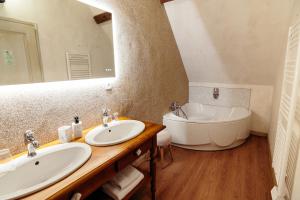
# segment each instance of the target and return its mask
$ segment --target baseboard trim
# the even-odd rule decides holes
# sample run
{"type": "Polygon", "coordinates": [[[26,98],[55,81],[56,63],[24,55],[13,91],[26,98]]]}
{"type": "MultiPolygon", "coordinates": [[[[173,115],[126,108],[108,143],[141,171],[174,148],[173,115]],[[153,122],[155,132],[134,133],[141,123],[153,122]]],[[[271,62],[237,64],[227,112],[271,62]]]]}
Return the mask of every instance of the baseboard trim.
{"type": "Polygon", "coordinates": [[[251,129],[250,134],[257,136],[266,137],[268,136],[268,133],[260,132],[256,131],[252,131],[251,129]]]}

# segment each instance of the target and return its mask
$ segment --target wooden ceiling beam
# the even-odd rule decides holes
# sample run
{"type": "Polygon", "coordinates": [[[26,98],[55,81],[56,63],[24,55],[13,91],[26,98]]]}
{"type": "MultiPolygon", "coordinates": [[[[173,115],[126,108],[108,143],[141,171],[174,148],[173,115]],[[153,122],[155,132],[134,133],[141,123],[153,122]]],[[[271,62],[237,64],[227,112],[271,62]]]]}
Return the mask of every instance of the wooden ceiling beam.
{"type": "Polygon", "coordinates": [[[108,12],[104,12],[106,13],[102,13],[98,15],[94,16],[94,19],[97,24],[98,24],[108,21],[112,19],[112,14],[108,12]]]}
{"type": "MultiPolygon", "coordinates": [[[[104,12],[106,13],[102,13],[98,15],[94,16],[94,19],[97,24],[104,23],[102,22],[108,21],[112,19],[112,14],[108,12],[104,12]]],[[[160,0],[161,4],[163,4],[170,1],[174,1],[172,0],[160,0]]]]}
{"type": "Polygon", "coordinates": [[[172,0],[160,0],[161,4],[163,4],[170,1],[174,1],[172,0]]]}

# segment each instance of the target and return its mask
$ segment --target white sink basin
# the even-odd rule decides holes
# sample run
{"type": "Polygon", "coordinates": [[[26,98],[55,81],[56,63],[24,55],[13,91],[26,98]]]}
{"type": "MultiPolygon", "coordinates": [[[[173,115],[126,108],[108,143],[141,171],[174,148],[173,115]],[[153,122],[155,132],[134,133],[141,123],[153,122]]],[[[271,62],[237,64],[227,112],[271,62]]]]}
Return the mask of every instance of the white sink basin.
{"type": "Polygon", "coordinates": [[[22,197],[40,190],[45,188],[50,185],[55,183],[69,175],[76,170],[82,166],[89,158],[91,154],[91,149],[89,145],[81,143],[68,143],[64,144],[61,144],[45,148],[37,151],[37,155],[31,158],[26,155],[20,157],[12,161],[16,166],[16,170],[8,172],[0,177],[0,199],[14,199],[22,197]]]}
{"type": "Polygon", "coordinates": [[[109,123],[108,127],[100,126],[99,126],[92,130],[86,135],[85,139],[88,144],[96,146],[108,146],[118,144],[129,140],[137,136],[141,133],[142,133],[145,128],[145,124],[142,122],[134,120],[123,120],[119,121],[114,121],[110,123],[109,123]]]}

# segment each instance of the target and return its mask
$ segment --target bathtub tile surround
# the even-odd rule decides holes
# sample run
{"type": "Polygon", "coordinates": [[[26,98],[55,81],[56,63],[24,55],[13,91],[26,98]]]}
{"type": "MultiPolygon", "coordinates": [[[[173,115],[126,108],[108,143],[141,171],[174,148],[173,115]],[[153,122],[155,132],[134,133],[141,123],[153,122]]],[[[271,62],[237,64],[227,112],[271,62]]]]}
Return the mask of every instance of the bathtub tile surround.
{"type": "Polygon", "coordinates": [[[212,83],[194,82],[190,82],[189,85],[190,92],[189,95],[189,102],[201,103],[210,105],[233,106],[239,106],[248,107],[252,111],[251,128],[252,131],[260,133],[268,133],[270,128],[271,115],[272,111],[272,103],[273,87],[266,85],[248,85],[234,84],[212,83]],[[213,99],[213,90],[214,86],[220,88],[220,95],[218,100],[213,99]]]}
{"type": "Polygon", "coordinates": [[[213,96],[213,91],[214,87],[194,86],[190,83],[189,103],[200,103],[208,105],[223,106],[230,107],[234,106],[235,107],[243,107],[248,109],[250,105],[250,103],[251,89],[247,88],[228,88],[220,87],[219,90],[219,96],[216,100],[213,96]]]}
{"type": "Polygon", "coordinates": [[[57,139],[57,128],[71,123],[76,112],[81,118],[84,128],[90,127],[101,122],[101,109],[106,106],[123,115],[131,116],[140,120],[150,120],[156,122],[161,122],[163,114],[167,112],[171,102],[175,100],[184,103],[188,101],[188,81],[177,46],[165,13],[161,6],[159,1],[113,0],[102,0],[97,2],[107,10],[112,11],[114,18],[116,69],[116,78],[109,80],[99,79],[82,81],[60,82],[13,86],[0,86],[0,148],[9,147],[13,154],[25,150],[23,135],[26,130],[30,129],[35,132],[37,140],[42,144],[57,139]],[[108,92],[104,90],[108,81],[112,82],[113,90],[108,92]]]}

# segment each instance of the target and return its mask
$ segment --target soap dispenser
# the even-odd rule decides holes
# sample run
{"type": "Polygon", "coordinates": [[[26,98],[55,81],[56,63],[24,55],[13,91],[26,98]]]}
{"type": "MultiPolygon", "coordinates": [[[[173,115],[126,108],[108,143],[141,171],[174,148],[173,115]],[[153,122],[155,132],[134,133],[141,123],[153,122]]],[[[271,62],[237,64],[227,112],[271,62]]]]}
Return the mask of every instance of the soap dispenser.
{"type": "Polygon", "coordinates": [[[82,122],[80,121],[78,116],[75,116],[74,118],[74,122],[72,123],[72,127],[74,138],[74,139],[82,137],[82,122]]]}

